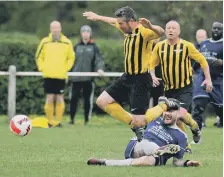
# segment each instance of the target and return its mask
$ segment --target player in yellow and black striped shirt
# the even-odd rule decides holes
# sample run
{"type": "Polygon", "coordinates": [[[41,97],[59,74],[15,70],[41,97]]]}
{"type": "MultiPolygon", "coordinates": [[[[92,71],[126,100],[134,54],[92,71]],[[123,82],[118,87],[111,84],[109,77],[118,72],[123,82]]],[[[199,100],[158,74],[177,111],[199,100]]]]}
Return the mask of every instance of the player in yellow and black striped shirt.
{"type": "MultiPolygon", "coordinates": [[[[208,64],[204,56],[195,48],[193,44],[183,39],[179,38],[180,32],[180,28],[179,24],[175,21],[171,21],[166,24],[166,29],[165,31],[167,39],[158,43],[155,47],[150,61],[150,72],[152,76],[153,82],[153,86],[157,86],[159,83],[159,79],[155,75],[154,71],[156,66],[160,63],[162,72],[162,78],[165,88],[165,96],[169,98],[173,98],[177,99],[183,103],[183,107],[188,110],[190,102],[192,101],[192,74],[191,59],[193,59],[200,64],[204,72],[205,78],[204,84],[206,87],[206,89],[209,93],[212,89],[212,84],[208,64]]],[[[185,123],[190,126],[193,133],[194,142],[198,142],[200,138],[200,132],[197,123],[193,120],[191,115],[186,112],[183,117],[185,123]]]]}
{"type": "Polygon", "coordinates": [[[147,48],[147,45],[151,40],[156,39],[163,35],[164,31],[161,27],[153,25],[146,19],[140,19],[140,21],[137,21],[137,16],[135,12],[132,8],[128,7],[122,7],[115,12],[116,18],[107,17],[98,15],[92,12],[86,12],[82,14],[89,19],[95,21],[102,21],[107,23],[115,27],[121,31],[124,35],[124,63],[125,73],[111,85],[101,94],[97,100],[97,105],[101,108],[106,112],[116,119],[121,121],[127,124],[131,124],[133,118],[139,118],[139,116],[143,116],[148,108],[149,104],[149,95],[151,84],[152,79],[148,73],[149,67],[149,60],[147,48]],[[129,102],[130,104],[132,115],[126,112],[118,103],[122,103],[125,102],[129,102]]]}

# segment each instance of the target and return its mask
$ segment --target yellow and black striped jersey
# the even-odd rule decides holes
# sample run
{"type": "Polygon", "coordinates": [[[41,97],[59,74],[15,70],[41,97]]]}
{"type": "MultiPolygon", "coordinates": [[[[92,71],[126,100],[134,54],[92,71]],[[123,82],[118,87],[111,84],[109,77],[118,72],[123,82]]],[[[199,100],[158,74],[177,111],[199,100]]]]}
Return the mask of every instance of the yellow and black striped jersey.
{"type": "Polygon", "coordinates": [[[197,50],[193,44],[189,42],[182,39],[180,39],[178,43],[174,45],[170,45],[167,41],[168,40],[164,40],[156,44],[155,49],[154,47],[153,53],[150,60],[150,70],[153,70],[160,62],[161,66],[163,83],[164,81],[165,90],[182,88],[192,83],[192,74],[191,59],[195,60],[196,62],[200,63],[201,67],[203,68],[207,66],[208,66],[208,64],[204,56],[197,50]]]}
{"type": "MultiPolygon", "coordinates": [[[[152,30],[146,28],[141,25],[139,25],[139,27],[134,30],[131,34],[124,33],[125,38],[124,43],[124,54],[125,58],[124,62],[125,70],[126,73],[131,75],[135,74],[146,73],[149,69],[149,54],[147,48],[148,43],[149,45],[149,41],[160,37],[152,30]]],[[[119,23],[116,23],[115,27],[121,31],[122,31],[119,27],[119,23]]]]}

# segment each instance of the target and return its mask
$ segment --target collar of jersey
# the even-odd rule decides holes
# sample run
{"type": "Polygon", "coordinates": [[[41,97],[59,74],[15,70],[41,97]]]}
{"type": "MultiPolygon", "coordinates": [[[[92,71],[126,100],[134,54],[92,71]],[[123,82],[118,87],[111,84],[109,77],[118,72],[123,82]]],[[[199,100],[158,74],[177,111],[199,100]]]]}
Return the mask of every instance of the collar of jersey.
{"type": "Polygon", "coordinates": [[[211,38],[209,38],[209,41],[212,43],[216,43],[224,41],[223,40],[223,38],[220,39],[216,41],[211,38]]]}
{"type": "MultiPolygon", "coordinates": [[[[52,41],[53,41],[53,34],[51,33],[49,33],[49,40],[52,41]]],[[[63,34],[61,32],[59,42],[62,42],[63,40],[63,34]]]]}
{"type": "MultiPolygon", "coordinates": [[[[181,37],[178,42],[175,44],[173,46],[178,44],[182,42],[182,41],[181,37]]],[[[167,39],[165,39],[165,41],[167,44],[172,46],[173,45],[169,44],[167,39]]]]}
{"type": "Polygon", "coordinates": [[[131,34],[125,33],[124,34],[125,37],[134,37],[140,34],[140,30],[138,29],[143,25],[140,25],[140,26],[134,29],[131,34]],[[137,29],[137,33],[135,32],[137,29]]]}

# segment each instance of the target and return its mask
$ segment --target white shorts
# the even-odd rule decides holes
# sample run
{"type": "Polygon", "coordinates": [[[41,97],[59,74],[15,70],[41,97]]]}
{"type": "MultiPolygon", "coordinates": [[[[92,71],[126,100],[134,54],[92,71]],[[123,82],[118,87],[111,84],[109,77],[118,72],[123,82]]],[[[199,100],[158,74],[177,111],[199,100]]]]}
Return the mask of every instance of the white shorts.
{"type": "Polygon", "coordinates": [[[152,142],[151,142],[148,140],[147,139],[143,139],[141,142],[137,142],[134,148],[133,153],[133,158],[138,158],[146,155],[150,155],[156,151],[159,147],[156,143],[152,142]]]}

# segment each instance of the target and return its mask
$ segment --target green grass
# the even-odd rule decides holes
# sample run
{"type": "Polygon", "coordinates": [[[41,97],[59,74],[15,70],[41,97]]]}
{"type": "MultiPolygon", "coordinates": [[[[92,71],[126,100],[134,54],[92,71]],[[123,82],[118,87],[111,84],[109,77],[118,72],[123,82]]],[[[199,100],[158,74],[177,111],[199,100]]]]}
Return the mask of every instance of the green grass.
{"type": "MultiPolygon", "coordinates": [[[[124,150],[128,141],[133,135],[129,128],[116,121],[109,117],[93,117],[87,127],[83,126],[83,121],[80,117],[76,126],[70,126],[64,123],[64,128],[41,129],[37,128],[33,128],[30,135],[23,137],[17,137],[10,132],[7,124],[6,117],[0,116],[0,176],[3,177],[116,177],[165,177],[222,177],[222,129],[213,128],[211,125],[214,120],[209,120],[209,127],[203,130],[202,144],[198,145],[192,145],[193,154],[185,156],[186,159],[194,159],[202,162],[204,166],[197,168],[189,168],[173,167],[170,162],[164,167],[91,167],[86,165],[87,159],[91,157],[122,159],[124,150]]],[[[190,132],[189,133],[189,139],[192,140],[190,132]]]]}

